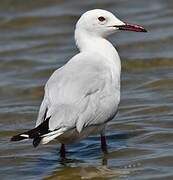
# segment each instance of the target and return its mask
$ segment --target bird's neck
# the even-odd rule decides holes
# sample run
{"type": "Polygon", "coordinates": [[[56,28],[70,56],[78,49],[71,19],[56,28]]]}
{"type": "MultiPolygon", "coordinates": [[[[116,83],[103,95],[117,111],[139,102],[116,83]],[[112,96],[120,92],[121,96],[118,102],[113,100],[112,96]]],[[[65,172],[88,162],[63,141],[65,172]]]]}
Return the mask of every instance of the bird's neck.
{"type": "Polygon", "coordinates": [[[76,44],[80,51],[81,52],[85,52],[89,51],[98,53],[105,57],[105,61],[109,61],[111,65],[115,67],[116,65],[116,72],[120,74],[121,69],[121,65],[119,56],[116,50],[112,44],[109,41],[102,37],[96,36],[96,35],[91,33],[91,34],[87,32],[87,34],[84,30],[78,29],[76,29],[75,32],[75,36],[76,44]]]}

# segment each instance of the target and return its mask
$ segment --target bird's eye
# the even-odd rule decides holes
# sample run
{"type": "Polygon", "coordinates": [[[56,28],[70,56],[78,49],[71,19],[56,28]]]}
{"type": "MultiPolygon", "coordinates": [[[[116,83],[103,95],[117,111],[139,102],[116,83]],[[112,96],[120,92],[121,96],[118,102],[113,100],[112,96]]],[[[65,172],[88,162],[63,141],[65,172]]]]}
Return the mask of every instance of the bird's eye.
{"type": "Polygon", "coordinates": [[[98,19],[101,23],[102,22],[106,20],[103,16],[99,16],[101,17],[98,17],[98,19]]]}

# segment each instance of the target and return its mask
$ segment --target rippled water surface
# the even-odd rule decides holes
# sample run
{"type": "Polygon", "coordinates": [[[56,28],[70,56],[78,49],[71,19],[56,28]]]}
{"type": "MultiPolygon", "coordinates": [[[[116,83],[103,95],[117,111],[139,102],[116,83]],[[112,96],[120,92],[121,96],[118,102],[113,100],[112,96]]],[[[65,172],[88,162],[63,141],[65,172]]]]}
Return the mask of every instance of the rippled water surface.
{"type": "Polygon", "coordinates": [[[0,7],[0,123],[0,169],[1,179],[45,179],[49,180],[58,179],[62,180],[71,179],[129,179],[127,180],[173,179],[173,71],[173,0],[154,0],[150,1],[142,0],[94,0],[82,1],[77,0],[73,1],[51,0],[0,0],[0,7]],[[124,21],[137,23],[143,25],[148,29],[149,33],[132,33],[126,32],[118,33],[110,38],[113,43],[117,48],[122,60],[122,86],[121,101],[118,114],[114,120],[109,123],[107,130],[109,149],[108,155],[103,156],[100,150],[99,136],[93,136],[77,144],[69,145],[67,157],[71,159],[61,164],[59,157],[59,145],[54,142],[44,146],[42,145],[37,148],[33,148],[30,141],[13,143],[9,142],[10,137],[15,134],[31,128],[35,125],[35,121],[43,93],[43,87],[48,78],[54,70],[66,63],[77,51],[77,49],[74,44],[73,33],[76,22],[80,15],[87,10],[95,8],[104,8],[113,12],[124,21]]]}

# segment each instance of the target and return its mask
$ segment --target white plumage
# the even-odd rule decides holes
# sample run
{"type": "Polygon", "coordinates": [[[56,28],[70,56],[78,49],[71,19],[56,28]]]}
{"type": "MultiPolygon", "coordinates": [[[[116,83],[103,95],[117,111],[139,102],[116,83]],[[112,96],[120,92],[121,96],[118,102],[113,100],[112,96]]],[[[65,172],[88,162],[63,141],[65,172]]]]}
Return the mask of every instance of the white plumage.
{"type": "MultiPolygon", "coordinates": [[[[56,138],[61,144],[71,143],[75,142],[92,134],[93,133],[99,133],[104,136],[104,130],[107,122],[111,120],[116,114],[120,98],[120,81],[121,65],[119,56],[116,50],[113,46],[105,37],[119,30],[126,30],[131,31],[146,32],[145,29],[137,25],[132,25],[122,22],[111,13],[104,10],[96,9],[84,13],[77,22],[75,32],[75,40],[80,52],[69,60],[67,64],[55,71],[49,79],[45,86],[45,94],[41,105],[36,123],[36,128],[27,132],[18,135],[13,137],[12,140],[15,141],[21,140],[26,138],[30,138],[34,139],[33,143],[35,147],[41,142],[44,144],[56,138]]],[[[102,149],[106,145],[105,138],[102,138],[102,149]]],[[[64,151],[64,146],[62,150],[64,151]]]]}
{"type": "MultiPolygon", "coordinates": [[[[36,125],[37,126],[43,121],[45,110],[47,110],[46,118],[50,117],[49,124],[49,129],[52,131],[57,129],[62,130],[62,134],[63,133],[74,128],[78,130],[79,136],[83,129],[89,126],[96,125],[100,125],[105,123],[109,120],[113,118],[116,113],[120,97],[120,88],[119,77],[115,76],[117,72],[118,75],[120,71],[118,68],[112,68],[112,66],[116,66],[116,63],[111,58],[110,60],[100,53],[89,51],[87,52],[82,52],[71,59],[66,65],[54,72],[48,81],[45,87],[45,96],[41,106],[38,118],[36,125]],[[119,72],[115,71],[118,69],[119,72]]],[[[119,61],[119,57],[117,60],[119,61]]]]}
{"type": "MultiPolygon", "coordinates": [[[[92,26],[88,33],[83,26],[84,20],[87,19],[91,21],[93,20],[93,12],[101,16],[111,17],[110,22],[117,19],[109,12],[102,10],[94,10],[88,12],[81,17],[76,27],[75,34],[75,38],[80,51],[81,52],[68,61],[69,62],[59,69],[54,72],[48,81],[45,87],[45,95],[40,110],[36,124],[37,126],[44,121],[44,115],[46,108],[47,110],[46,118],[50,117],[49,124],[49,128],[52,132],[57,129],[62,133],[61,138],[62,140],[63,133],[72,129],[76,129],[79,134],[76,140],[79,138],[81,133],[86,127],[99,125],[98,129],[100,132],[100,125],[102,125],[113,118],[116,114],[120,98],[120,72],[121,68],[120,64],[120,60],[117,52],[110,42],[102,37],[91,34],[92,32],[92,26]]],[[[124,24],[119,19],[118,23],[124,24]]],[[[42,141],[44,142],[44,137],[42,141]]],[[[95,33],[97,33],[95,29],[95,33]]]]}

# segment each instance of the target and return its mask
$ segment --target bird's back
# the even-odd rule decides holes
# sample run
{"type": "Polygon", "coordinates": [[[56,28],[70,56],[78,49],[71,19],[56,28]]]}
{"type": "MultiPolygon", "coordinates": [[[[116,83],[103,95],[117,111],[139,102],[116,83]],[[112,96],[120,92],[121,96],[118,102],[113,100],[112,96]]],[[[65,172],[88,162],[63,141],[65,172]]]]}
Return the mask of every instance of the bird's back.
{"type": "MultiPolygon", "coordinates": [[[[44,107],[41,106],[40,113],[42,112],[42,109],[46,109],[45,106],[48,108],[47,117],[51,116],[49,124],[50,129],[53,130],[65,126],[69,128],[74,128],[76,127],[78,131],[82,131],[83,128],[87,126],[104,123],[114,116],[117,110],[118,105],[119,101],[119,86],[118,82],[112,82],[112,74],[109,66],[106,62],[106,58],[99,54],[87,53],[80,53],[72,58],[66,65],[59,69],[54,72],[48,81],[45,87],[45,96],[43,101],[44,107]]],[[[37,125],[44,121],[43,116],[38,116],[37,125]]]]}

